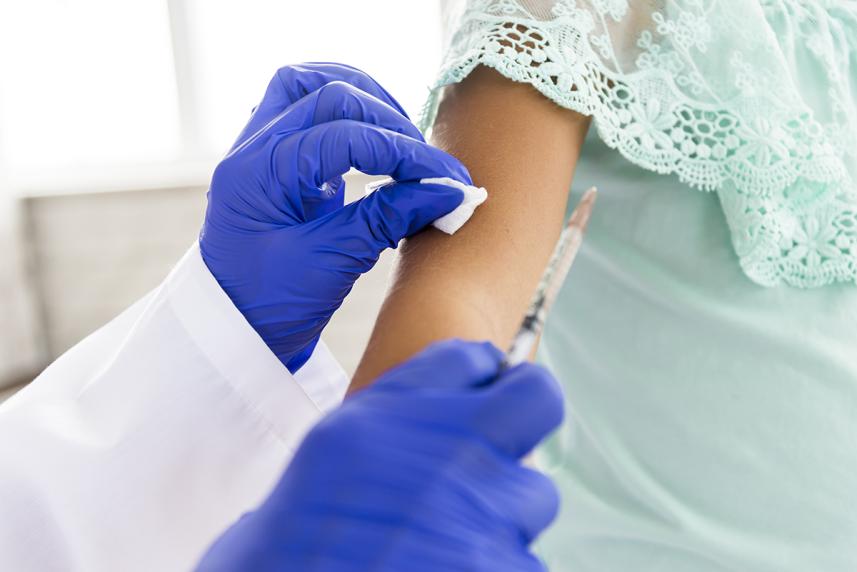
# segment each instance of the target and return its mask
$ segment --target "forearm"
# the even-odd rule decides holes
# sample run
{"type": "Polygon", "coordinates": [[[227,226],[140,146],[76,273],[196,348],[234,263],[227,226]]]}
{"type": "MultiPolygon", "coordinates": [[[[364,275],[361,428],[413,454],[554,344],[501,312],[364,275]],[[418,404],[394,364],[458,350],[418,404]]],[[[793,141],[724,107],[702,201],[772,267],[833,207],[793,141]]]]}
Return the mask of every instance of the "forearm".
{"type": "Polygon", "coordinates": [[[447,88],[433,132],[433,143],[461,159],[470,171],[475,183],[488,189],[489,199],[453,238],[431,229],[404,242],[394,282],[379,316],[370,343],[352,383],[352,391],[364,385],[391,366],[397,364],[435,340],[450,337],[491,341],[501,347],[508,346],[548,259],[561,227],[574,168],[588,125],[588,118],[554,105],[528,85],[516,84],[485,68],[479,68],[460,84],[447,88]]]}

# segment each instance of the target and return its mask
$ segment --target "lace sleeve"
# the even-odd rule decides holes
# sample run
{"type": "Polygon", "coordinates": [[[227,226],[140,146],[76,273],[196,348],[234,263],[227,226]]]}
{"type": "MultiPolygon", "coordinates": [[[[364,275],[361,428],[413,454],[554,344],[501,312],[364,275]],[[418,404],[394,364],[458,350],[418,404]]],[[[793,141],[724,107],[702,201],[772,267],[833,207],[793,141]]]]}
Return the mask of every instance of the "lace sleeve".
{"type": "Polygon", "coordinates": [[[691,186],[718,193],[740,262],[747,275],[759,284],[810,287],[857,279],[857,190],[854,185],[857,156],[857,99],[850,82],[857,76],[857,6],[845,0],[448,0],[445,5],[448,27],[448,46],[441,74],[424,112],[423,128],[433,123],[439,87],[462,80],[478,65],[490,66],[512,80],[529,83],[557,104],[591,116],[601,139],[640,167],[663,174],[674,174],[691,186]]]}

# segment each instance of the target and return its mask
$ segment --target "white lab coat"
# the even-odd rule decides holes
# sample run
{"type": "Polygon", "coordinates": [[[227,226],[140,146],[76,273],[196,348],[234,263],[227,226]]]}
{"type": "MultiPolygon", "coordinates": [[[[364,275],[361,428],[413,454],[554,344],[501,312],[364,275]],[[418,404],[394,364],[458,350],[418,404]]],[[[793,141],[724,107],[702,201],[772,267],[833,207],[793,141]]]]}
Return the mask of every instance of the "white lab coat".
{"type": "Polygon", "coordinates": [[[170,571],[191,569],[211,541],[241,514],[257,505],[276,481],[308,428],[327,410],[339,403],[347,384],[346,376],[322,343],[297,375],[291,376],[222,291],[194,246],[159,287],[62,356],[31,384],[0,406],[0,570],[12,572],[170,571]]]}

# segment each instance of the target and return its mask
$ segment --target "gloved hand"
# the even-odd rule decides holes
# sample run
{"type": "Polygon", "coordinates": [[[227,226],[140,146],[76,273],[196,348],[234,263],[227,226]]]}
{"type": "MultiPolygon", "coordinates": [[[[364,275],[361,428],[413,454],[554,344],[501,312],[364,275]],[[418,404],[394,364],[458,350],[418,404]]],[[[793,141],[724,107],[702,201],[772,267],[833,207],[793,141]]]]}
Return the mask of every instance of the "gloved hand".
{"type": "Polygon", "coordinates": [[[323,329],[359,276],[373,267],[381,252],[456,208],[463,200],[463,192],[448,186],[418,184],[421,178],[448,177],[469,185],[471,180],[465,168],[455,158],[427,144],[396,101],[369,76],[349,66],[321,63],[281,68],[271,81],[263,99],[233,147],[214,172],[208,196],[208,206],[199,244],[203,259],[222,288],[270,348],[292,372],[308,359],[323,329]],[[341,176],[352,167],[369,174],[388,175],[398,182],[344,207],[344,184],[341,176]]]}
{"type": "Polygon", "coordinates": [[[413,359],[383,375],[374,385],[360,392],[326,417],[308,434],[278,485],[259,509],[242,517],[209,549],[196,570],[200,572],[299,570],[303,572],[507,572],[544,571],[543,565],[530,553],[529,544],[555,517],[559,497],[549,478],[520,464],[519,460],[561,422],[563,403],[558,383],[545,369],[526,363],[497,375],[503,355],[490,344],[449,341],[435,344],[413,359]]]}

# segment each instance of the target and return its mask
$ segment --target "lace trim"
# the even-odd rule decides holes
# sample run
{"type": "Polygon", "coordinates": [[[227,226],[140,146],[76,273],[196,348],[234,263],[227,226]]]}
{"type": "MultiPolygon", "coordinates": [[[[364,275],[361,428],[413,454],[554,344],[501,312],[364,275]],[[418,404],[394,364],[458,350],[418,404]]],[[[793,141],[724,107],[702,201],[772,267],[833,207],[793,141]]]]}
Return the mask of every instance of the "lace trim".
{"type": "MultiPolygon", "coordinates": [[[[765,80],[750,66],[735,81],[755,82],[753,87],[737,85],[745,95],[728,102],[693,100],[684,91],[711,90],[699,73],[685,73],[681,57],[654,41],[654,34],[670,35],[676,51],[684,44],[704,41],[710,34],[703,22],[686,21],[683,29],[656,12],[651,15],[657,30],[642,30],[636,43],[640,51],[634,72],[621,74],[604,63],[614,59],[608,35],[595,35],[591,12],[568,0],[554,5],[551,20],[536,19],[513,1],[482,1],[464,15],[437,83],[427,103],[421,122],[424,129],[433,124],[440,87],[463,80],[478,64],[491,67],[514,81],[529,83],[559,105],[593,117],[598,133],[605,143],[642,168],[663,174],[675,174],[685,183],[698,189],[718,191],[742,268],[753,281],[769,287],[783,283],[799,287],[816,287],[836,282],[857,280],[857,192],[845,167],[842,152],[829,142],[833,126],[822,126],[805,105],[789,101],[784,93],[755,88],[765,80]]],[[[622,17],[624,0],[603,1],[603,15],[622,17]]],[[[740,54],[734,55],[733,68],[741,70],[740,54]]]]}

